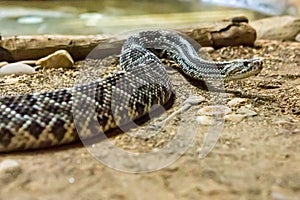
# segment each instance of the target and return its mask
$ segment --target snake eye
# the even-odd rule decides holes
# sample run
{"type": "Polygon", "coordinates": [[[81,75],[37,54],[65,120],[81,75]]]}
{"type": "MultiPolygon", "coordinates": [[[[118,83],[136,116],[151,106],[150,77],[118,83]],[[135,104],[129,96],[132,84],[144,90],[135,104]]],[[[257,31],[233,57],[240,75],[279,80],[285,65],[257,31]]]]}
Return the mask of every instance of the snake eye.
{"type": "Polygon", "coordinates": [[[248,67],[252,66],[253,63],[247,60],[245,61],[244,62],[244,66],[248,67]]]}
{"type": "Polygon", "coordinates": [[[263,67],[263,60],[259,58],[254,58],[251,63],[252,63],[254,70],[261,71],[263,67]]]}

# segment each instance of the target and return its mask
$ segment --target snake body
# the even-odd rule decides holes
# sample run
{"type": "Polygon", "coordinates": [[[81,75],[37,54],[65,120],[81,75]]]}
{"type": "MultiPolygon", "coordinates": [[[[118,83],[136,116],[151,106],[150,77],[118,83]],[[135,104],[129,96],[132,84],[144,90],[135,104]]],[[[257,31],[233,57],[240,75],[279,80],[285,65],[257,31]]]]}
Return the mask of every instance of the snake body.
{"type": "Polygon", "coordinates": [[[148,49],[161,49],[171,58],[175,61],[183,72],[192,78],[200,80],[231,80],[245,78],[259,73],[262,68],[262,60],[257,58],[242,60],[237,60],[222,62],[213,62],[202,59],[190,43],[182,36],[174,32],[162,30],[151,30],[138,32],[129,37],[123,45],[120,57],[120,63],[121,69],[100,79],[85,84],[50,92],[29,94],[18,96],[8,96],[0,98],[0,152],[4,152],[31,149],[54,146],[72,142],[80,137],[84,139],[95,136],[100,133],[127,123],[148,113],[153,105],[162,105],[169,101],[173,92],[171,82],[161,61],[148,49]]]}

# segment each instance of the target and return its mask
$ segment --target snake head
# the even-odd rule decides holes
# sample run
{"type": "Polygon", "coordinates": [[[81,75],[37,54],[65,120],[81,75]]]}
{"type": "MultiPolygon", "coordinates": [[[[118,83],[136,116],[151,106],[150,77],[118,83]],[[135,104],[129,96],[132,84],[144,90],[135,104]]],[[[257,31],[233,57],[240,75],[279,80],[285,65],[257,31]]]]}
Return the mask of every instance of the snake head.
{"type": "Polygon", "coordinates": [[[224,69],[226,80],[233,80],[247,78],[247,77],[259,74],[263,67],[263,60],[260,58],[251,58],[253,59],[238,60],[234,60],[228,63],[224,69]]]}

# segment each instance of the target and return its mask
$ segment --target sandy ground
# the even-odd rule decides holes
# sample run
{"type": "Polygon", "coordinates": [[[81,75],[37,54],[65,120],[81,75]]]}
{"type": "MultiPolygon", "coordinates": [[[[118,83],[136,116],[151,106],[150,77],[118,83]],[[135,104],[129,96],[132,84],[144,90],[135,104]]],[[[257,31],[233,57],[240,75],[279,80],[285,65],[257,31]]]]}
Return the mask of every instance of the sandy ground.
{"type": "MultiPolygon", "coordinates": [[[[181,157],[162,169],[153,172],[133,174],[122,172],[106,166],[97,160],[80,143],[50,149],[6,154],[1,154],[0,162],[11,159],[17,162],[18,166],[11,170],[0,170],[0,199],[20,199],[24,200],[45,199],[80,199],[84,200],[101,199],[190,199],[271,199],[282,200],[299,199],[300,193],[300,59],[300,43],[269,41],[257,41],[255,47],[229,47],[211,51],[210,56],[216,60],[227,60],[241,57],[248,58],[256,56],[264,57],[264,68],[258,76],[244,80],[225,83],[226,92],[225,103],[235,98],[245,98],[244,104],[250,109],[256,112],[257,116],[245,118],[240,122],[226,121],[221,136],[212,151],[203,159],[197,158],[209,126],[198,125],[187,128],[186,133],[190,133],[190,129],[196,127],[197,134],[194,142],[190,144],[189,148],[181,157]]],[[[178,127],[188,125],[197,115],[199,109],[212,103],[210,95],[214,93],[196,87],[188,82],[178,73],[172,69],[168,69],[176,91],[177,98],[172,108],[157,119],[164,118],[179,108],[184,100],[190,95],[207,97],[207,102],[194,106],[181,116],[175,117],[164,129],[161,134],[148,140],[137,140],[128,134],[119,134],[109,139],[117,145],[127,151],[149,152],[153,148],[160,149],[174,137],[178,127]]],[[[46,70],[32,76],[12,77],[2,79],[0,93],[5,94],[19,93],[21,88],[23,93],[35,91],[38,83],[47,90],[47,85],[53,87],[72,84],[67,80],[75,76],[72,71],[54,70],[46,70]]],[[[137,172],[142,168],[130,164],[127,168],[137,172]]],[[[128,132],[133,134],[139,130],[144,131],[142,127],[128,132]]],[[[160,161],[166,157],[159,157],[156,161],[160,161]]]]}

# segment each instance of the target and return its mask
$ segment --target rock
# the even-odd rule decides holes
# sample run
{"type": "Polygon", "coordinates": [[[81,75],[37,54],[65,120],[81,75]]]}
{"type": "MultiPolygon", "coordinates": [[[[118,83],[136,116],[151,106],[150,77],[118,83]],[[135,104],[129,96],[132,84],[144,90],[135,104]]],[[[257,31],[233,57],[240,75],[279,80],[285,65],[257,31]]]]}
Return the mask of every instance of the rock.
{"type": "Polygon", "coordinates": [[[198,112],[199,115],[213,116],[220,115],[225,115],[231,112],[232,112],[230,108],[224,105],[216,105],[212,106],[208,106],[201,108],[198,112]]]}
{"type": "Polygon", "coordinates": [[[234,98],[232,99],[226,104],[230,107],[236,107],[242,105],[246,103],[246,99],[244,98],[234,98]]]}
{"type": "Polygon", "coordinates": [[[17,62],[15,63],[11,63],[4,66],[0,68],[0,76],[2,76],[14,74],[20,75],[25,74],[31,74],[35,73],[35,69],[32,67],[26,64],[20,63],[21,62],[17,62]]]}
{"type": "Polygon", "coordinates": [[[292,130],[291,134],[300,134],[300,128],[295,128],[297,129],[292,130]]]}
{"type": "Polygon", "coordinates": [[[205,97],[201,96],[192,96],[188,98],[182,103],[184,104],[197,105],[205,101],[206,101],[205,97]]]}
{"type": "Polygon", "coordinates": [[[20,165],[17,161],[9,159],[5,160],[3,160],[0,164],[0,180],[4,182],[9,182],[16,178],[21,172],[22,170],[20,165]]]}
{"type": "Polygon", "coordinates": [[[256,112],[249,109],[245,107],[243,107],[239,108],[236,112],[238,114],[246,115],[248,117],[256,116],[258,114],[256,112]]]}
{"type": "Polygon", "coordinates": [[[74,177],[70,177],[69,180],[70,185],[71,184],[75,183],[75,178],[74,177]]]}
{"type": "Polygon", "coordinates": [[[74,63],[74,62],[70,54],[65,50],[59,50],[55,52],[54,53],[47,56],[38,60],[37,60],[35,64],[45,68],[72,68],[74,63]]]}
{"type": "Polygon", "coordinates": [[[6,171],[14,170],[16,169],[20,169],[20,166],[18,162],[14,160],[6,159],[8,160],[3,160],[0,164],[0,170],[1,172],[6,171]]]}
{"type": "Polygon", "coordinates": [[[238,114],[227,114],[229,115],[225,115],[224,119],[227,121],[237,122],[241,122],[245,117],[246,119],[246,115],[238,114]]]}
{"type": "Polygon", "coordinates": [[[300,32],[295,38],[296,41],[300,42],[300,32]]]}
{"type": "Polygon", "coordinates": [[[8,62],[4,61],[2,62],[0,62],[0,68],[8,64],[8,62]]]}
{"type": "Polygon", "coordinates": [[[215,51],[216,50],[212,47],[201,47],[203,48],[199,49],[199,52],[203,52],[200,50],[203,50],[204,52],[211,53],[215,51]]]}
{"type": "Polygon", "coordinates": [[[290,16],[277,16],[279,17],[274,17],[266,18],[259,20],[251,22],[250,25],[254,27],[256,29],[257,33],[257,38],[260,39],[284,40],[288,40],[293,41],[295,40],[297,34],[299,34],[300,30],[300,18],[298,18],[290,16]]]}
{"type": "Polygon", "coordinates": [[[198,51],[198,55],[200,55],[200,57],[206,60],[212,60],[211,56],[208,54],[211,53],[215,50],[214,49],[213,47],[201,47],[198,51]]]}
{"type": "Polygon", "coordinates": [[[196,120],[200,125],[212,125],[213,124],[213,120],[211,116],[198,116],[197,115],[196,120]]]}

